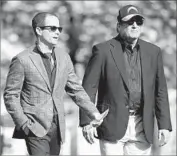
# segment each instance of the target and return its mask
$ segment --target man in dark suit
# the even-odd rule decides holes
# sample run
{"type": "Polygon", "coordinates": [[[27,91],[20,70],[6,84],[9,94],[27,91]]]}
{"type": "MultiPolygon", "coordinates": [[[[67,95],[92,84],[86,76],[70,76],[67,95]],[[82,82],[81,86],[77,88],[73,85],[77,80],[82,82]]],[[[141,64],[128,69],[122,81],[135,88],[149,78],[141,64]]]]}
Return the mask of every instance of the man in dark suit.
{"type": "MultiPolygon", "coordinates": [[[[166,82],[164,74],[161,49],[155,45],[140,39],[139,38],[143,26],[144,18],[137,7],[132,5],[128,5],[123,7],[119,10],[119,14],[117,18],[118,22],[117,24],[118,36],[108,41],[93,46],[93,53],[86,69],[83,84],[84,88],[94,103],[95,99],[97,93],[97,109],[101,112],[109,108],[109,113],[101,125],[97,129],[97,133],[100,143],[101,154],[104,155],[149,155],[151,152],[151,147],[153,139],[154,125],[154,114],[156,115],[158,127],[159,139],[162,145],[167,143],[169,136],[169,131],[172,131],[166,82]]],[[[90,120],[84,112],[80,111],[80,124],[83,128],[83,134],[86,140],[90,143],[94,143],[94,128],[89,124],[90,120]]]]}
{"type": "Polygon", "coordinates": [[[7,110],[10,114],[16,126],[13,137],[16,138],[21,138],[25,139],[28,151],[30,155],[59,155],[61,143],[65,141],[65,120],[63,98],[65,91],[69,94],[79,107],[83,109],[86,114],[88,114],[94,126],[98,126],[102,121],[106,113],[101,115],[94,105],[90,100],[89,96],[87,95],[74,72],[73,66],[69,55],[63,50],[56,46],[58,42],[59,36],[62,29],[60,26],[59,20],[57,16],[46,12],[40,12],[32,19],[32,24],[37,40],[35,45],[28,48],[13,58],[10,67],[4,92],[4,100],[7,110]]]}

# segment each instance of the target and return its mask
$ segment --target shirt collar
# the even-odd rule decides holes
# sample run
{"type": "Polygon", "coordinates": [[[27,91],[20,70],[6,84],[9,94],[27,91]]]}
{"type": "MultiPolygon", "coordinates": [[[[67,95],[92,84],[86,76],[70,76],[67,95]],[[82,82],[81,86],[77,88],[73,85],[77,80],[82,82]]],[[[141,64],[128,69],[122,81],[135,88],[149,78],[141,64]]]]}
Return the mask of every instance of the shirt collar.
{"type": "MultiPolygon", "coordinates": [[[[35,48],[35,52],[41,55],[41,57],[49,59],[48,55],[47,55],[41,51],[39,47],[38,46],[37,42],[34,44],[36,45],[35,48]]],[[[54,47],[51,54],[53,58],[55,58],[54,49],[54,47]]]]}
{"type": "MultiPolygon", "coordinates": [[[[124,53],[125,49],[130,49],[130,45],[124,41],[124,40],[119,34],[119,40],[122,46],[123,51],[124,53]]],[[[138,51],[140,46],[139,43],[139,39],[138,39],[134,48],[132,49],[136,49],[138,51]]]]}

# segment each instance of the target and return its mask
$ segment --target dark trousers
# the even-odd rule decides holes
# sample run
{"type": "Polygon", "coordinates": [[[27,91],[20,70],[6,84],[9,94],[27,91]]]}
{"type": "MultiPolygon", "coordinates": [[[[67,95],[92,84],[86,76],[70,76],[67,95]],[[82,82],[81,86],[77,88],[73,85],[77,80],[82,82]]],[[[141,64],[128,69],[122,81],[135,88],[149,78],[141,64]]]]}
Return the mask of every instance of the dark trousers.
{"type": "Polygon", "coordinates": [[[31,155],[37,155],[46,156],[55,155],[59,155],[60,151],[61,141],[59,130],[57,123],[55,118],[52,123],[51,127],[48,133],[43,137],[38,137],[33,134],[30,132],[29,134],[25,139],[27,147],[28,153],[31,155]]]}

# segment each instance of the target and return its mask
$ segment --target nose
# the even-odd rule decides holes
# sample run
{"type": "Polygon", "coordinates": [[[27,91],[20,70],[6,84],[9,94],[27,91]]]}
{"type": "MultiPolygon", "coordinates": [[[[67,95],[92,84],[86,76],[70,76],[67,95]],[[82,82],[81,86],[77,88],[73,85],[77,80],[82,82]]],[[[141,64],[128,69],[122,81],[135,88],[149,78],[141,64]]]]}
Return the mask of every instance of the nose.
{"type": "Polygon", "coordinates": [[[133,26],[137,26],[137,24],[135,20],[133,23],[133,26]]]}
{"type": "Polygon", "coordinates": [[[136,29],[138,26],[136,22],[134,21],[133,25],[132,26],[133,29],[136,29]]]}
{"type": "Polygon", "coordinates": [[[59,29],[56,29],[55,33],[60,34],[60,33],[59,29]]]}

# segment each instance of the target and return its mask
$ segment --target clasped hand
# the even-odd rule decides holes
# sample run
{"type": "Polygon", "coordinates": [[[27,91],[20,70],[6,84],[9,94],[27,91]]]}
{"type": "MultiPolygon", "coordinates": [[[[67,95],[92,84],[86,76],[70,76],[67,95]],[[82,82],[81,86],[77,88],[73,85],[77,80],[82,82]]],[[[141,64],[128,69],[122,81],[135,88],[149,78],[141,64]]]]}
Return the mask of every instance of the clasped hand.
{"type": "Polygon", "coordinates": [[[106,111],[101,114],[95,114],[95,120],[91,121],[92,122],[88,125],[84,126],[82,130],[84,138],[86,139],[88,143],[93,144],[94,142],[94,137],[97,137],[97,134],[96,127],[100,126],[103,121],[103,120],[107,115],[109,111],[109,109],[106,110],[106,111]]]}

